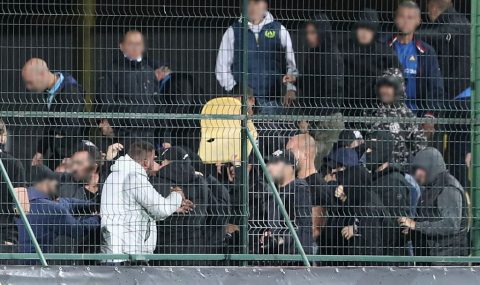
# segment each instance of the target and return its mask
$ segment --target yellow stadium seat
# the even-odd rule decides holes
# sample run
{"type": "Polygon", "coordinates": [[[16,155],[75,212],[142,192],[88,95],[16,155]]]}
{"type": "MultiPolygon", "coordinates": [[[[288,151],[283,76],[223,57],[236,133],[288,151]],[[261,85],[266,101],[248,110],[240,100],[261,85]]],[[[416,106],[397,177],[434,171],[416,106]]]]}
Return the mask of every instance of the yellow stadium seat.
{"type": "MultiPolygon", "coordinates": [[[[242,160],[241,145],[241,120],[202,119],[201,122],[201,139],[198,154],[204,163],[210,164],[231,162],[234,157],[238,160],[242,160]]],[[[240,99],[231,97],[223,97],[213,99],[206,103],[201,112],[202,115],[241,115],[242,107],[240,99]]],[[[253,135],[256,140],[257,132],[252,121],[248,119],[247,127],[253,135]]],[[[249,142],[247,145],[247,153],[250,154],[252,150],[252,146],[249,142]]]]}

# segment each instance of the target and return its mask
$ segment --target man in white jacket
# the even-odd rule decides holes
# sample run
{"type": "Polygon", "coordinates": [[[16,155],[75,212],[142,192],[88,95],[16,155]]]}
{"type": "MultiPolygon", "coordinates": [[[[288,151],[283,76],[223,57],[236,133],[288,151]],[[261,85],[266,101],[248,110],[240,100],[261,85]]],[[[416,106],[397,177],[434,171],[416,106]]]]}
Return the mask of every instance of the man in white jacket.
{"type": "MultiPolygon", "coordinates": [[[[148,172],[153,171],[156,165],[155,160],[155,150],[152,144],[140,141],[132,143],[126,155],[119,158],[111,167],[111,173],[106,180],[103,186],[101,200],[101,220],[103,241],[102,252],[116,254],[152,254],[155,248],[157,236],[156,221],[164,219],[176,212],[184,212],[190,210],[192,205],[190,201],[184,199],[181,189],[177,187],[172,188],[171,194],[165,198],[158,193],[148,180],[148,172]]],[[[126,260],[112,259],[107,262],[121,262],[126,260]]]]}
{"type": "MultiPolygon", "coordinates": [[[[268,11],[268,0],[250,0],[248,4],[248,30],[246,38],[248,71],[248,85],[253,91],[260,114],[282,114],[282,105],[289,106],[295,98],[296,88],[293,84],[298,74],[290,35],[286,28],[274,19],[268,11]],[[287,91],[281,103],[282,83],[286,85],[287,91]]],[[[216,77],[219,83],[227,92],[231,92],[235,86],[241,87],[244,73],[243,63],[244,51],[244,26],[241,19],[227,29],[224,35],[218,52],[216,64],[216,77]]]]}

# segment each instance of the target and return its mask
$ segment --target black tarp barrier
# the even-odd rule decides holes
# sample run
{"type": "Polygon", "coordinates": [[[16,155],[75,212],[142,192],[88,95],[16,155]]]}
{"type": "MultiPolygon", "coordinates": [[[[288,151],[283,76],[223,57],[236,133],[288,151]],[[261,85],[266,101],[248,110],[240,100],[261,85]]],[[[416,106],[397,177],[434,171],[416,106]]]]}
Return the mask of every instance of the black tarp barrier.
{"type": "Polygon", "coordinates": [[[312,284],[319,285],[326,284],[345,285],[349,284],[366,285],[382,284],[399,285],[419,284],[423,285],[434,284],[480,284],[480,267],[434,267],[398,268],[394,267],[362,268],[342,268],[326,267],[309,269],[301,268],[278,268],[231,267],[227,268],[183,267],[64,267],[52,266],[47,268],[23,266],[5,266],[0,268],[0,284],[33,284],[37,285],[48,284],[86,284],[90,285],[99,284],[105,285],[112,284],[202,284],[226,284],[230,285],[265,284],[312,284]]]}

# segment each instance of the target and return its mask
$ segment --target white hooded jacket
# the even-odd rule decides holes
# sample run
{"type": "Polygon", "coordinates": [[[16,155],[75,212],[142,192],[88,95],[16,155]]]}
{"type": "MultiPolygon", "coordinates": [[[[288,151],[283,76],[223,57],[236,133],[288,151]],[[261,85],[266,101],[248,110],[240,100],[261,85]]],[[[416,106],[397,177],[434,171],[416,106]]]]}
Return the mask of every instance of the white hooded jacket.
{"type": "MultiPolygon", "coordinates": [[[[102,189],[101,204],[101,215],[102,235],[103,241],[102,248],[102,252],[106,253],[121,254],[152,254],[155,248],[157,236],[156,225],[156,220],[163,220],[172,214],[181,206],[182,198],[181,194],[173,192],[166,198],[160,195],[149,182],[147,174],[143,167],[127,155],[119,158],[111,167],[112,172],[108,177],[105,182],[102,189]]],[[[114,260],[115,263],[124,260],[114,260]]]]}

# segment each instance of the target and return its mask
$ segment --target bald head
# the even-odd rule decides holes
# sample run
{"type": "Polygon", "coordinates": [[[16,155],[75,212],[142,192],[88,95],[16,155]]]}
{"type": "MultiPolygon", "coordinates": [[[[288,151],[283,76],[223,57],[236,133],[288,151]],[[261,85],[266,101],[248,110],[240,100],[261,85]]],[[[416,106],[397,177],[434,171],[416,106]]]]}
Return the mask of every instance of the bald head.
{"type": "Polygon", "coordinates": [[[314,163],[315,157],[317,152],[316,149],[316,145],[315,141],[311,135],[307,134],[300,134],[292,137],[288,142],[286,148],[293,152],[299,162],[299,164],[314,163]]]}
{"type": "Polygon", "coordinates": [[[47,64],[43,59],[37,58],[30,58],[24,65],[22,69],[22,77],[26,87],[28,91],[37,92],[42,92],[49,88],[53,74],[50,71],[47,64]]]}

